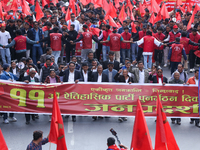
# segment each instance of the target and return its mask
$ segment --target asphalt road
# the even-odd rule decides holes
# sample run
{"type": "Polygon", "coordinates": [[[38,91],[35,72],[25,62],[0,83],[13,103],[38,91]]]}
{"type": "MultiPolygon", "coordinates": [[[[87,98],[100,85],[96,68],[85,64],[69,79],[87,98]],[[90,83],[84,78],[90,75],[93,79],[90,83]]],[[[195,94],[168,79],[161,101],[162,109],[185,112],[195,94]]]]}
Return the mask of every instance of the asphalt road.
{"type": "MultiPolygon", "coordinates": [[[[110,128],[114,128],[117,132],[120,139],[122,143],[128,147],[130,147],[131,140],[134,121],[134,117],[128,117],[128,121],[119,124],[117,117],[106,118],[93,121],[90,116],[85,117],[79,116],[81,117],[77,117],[77,122],[72,122],[71,118],[64,118],[64,124],[66,140],[68,150],[106,150],[107,148],[106,142],[107,138],[112,136],[110,132],[110,128]]],[[[38,130],[42,130],[44,133],[44,138],[49,134],[50,126],[49,117],[44,115],[39,115],[39,119],[33,121],[28,125],[25,124],[25,118],[24,114],[15,114],[15,117],[19,120],[16,122],[10,122],[10,124],[3,124],[3,120],[4,119],[0,118],[0,126],[9,149],[10,150],[25,150],[27,146],[32,140],[32,135],[33,131],[38,130]]],[[[175,137],[179,146],[180,150],[200,150],[200,128],[194,127],[196,126],[190,124],[190,118],[183,118],[180,126],[175,124],[171,124],[170,118],[169,121],[175,137]]],[[[156,127],[155,118],[146,118],[147,123],[151,137],[152,143],[154,148],[155,142],[155,133],[156,127]]],[[[49,143],[43,146],[43,150],[55,150],[56,146],[49,143]]],[[[170,76],[170,72],[168,69],[164,69],[164,75],[168,77],[170,76]]],[[[191,76],[194,74],[192,73],[189,75],[191,76]]]]}

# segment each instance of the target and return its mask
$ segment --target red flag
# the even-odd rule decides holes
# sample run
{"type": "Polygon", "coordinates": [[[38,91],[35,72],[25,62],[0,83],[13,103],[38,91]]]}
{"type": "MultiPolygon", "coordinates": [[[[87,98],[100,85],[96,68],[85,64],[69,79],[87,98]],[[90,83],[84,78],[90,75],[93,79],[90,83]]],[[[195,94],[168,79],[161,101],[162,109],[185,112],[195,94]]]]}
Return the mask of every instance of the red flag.
{"type": "Polygon", "coordinates": [[[197,5],[196,5],[193,12],[191,17],[189,21],[187,27],[187,29],[188,31],[191,27],[191,25],[194,21],[195,14],[196,14],[199,9],[200,11],[200,7],[197,5]]]}
{"type": "Polygon", "coordinates": [[[156,19],[154,14],[153,12],[150,18],[149,22],[152,23],[153,26],[155,23],[155,19],[156,19]]]}
{"type": "Polygon", "coordinates": [[[192,6],[190,2],[188,6],[187,4],[187,12],[191,12],[192,10],[192,6]]]}
{"type": "Polygon", "coordinates": [[[25,0],[23,0],[22,3],[22,12],[27,15],[31,15],[30,10],[30,8],[28,4],[25,0]]]}
{"type": "Polygon", "coordinates": [[[182,0],[176,0],[176,6],[182,5],[182,0]]]}
{"type": "Polygon", "coordinates": [[[77,17],[81,11],[79,5],[77,3],[76,7],[77,5],[77,17]]]}
{"type": "Polygon", "coordinates": [[[131,25],[132,31],[133,33],[137,33],[137,30],[136,30],[134,22],[132,22],[131,25]]]}
{"type": "Polygon", "coordinates": [[[70,16],[71,13],[70,12],[69,8],[68,8],[66,13],[65,20],[66,21],[70,20],[71,17],[70,16]]]}
{"type": "Polygon", "coordinates": [[[139,3],[139,11],[141,15],[142,18],[145,14],[145,11],[141,3],[139,3]]]}
{"type": "Polygon", "coordinates": [[[36,1],[35,11],[36,13],[36,21],[39,21],[44,15],[44,13],[42,11],[38,1],[36,1]]]}
{"type": "Polygon", "coordinates": [[[2,8],[2,3],[0,1],[0,17],[3,21],[4,20],[4,16],[2,8]]]}
{"type": "Polygon", "coordinates": [[[163,0],[156,0],[156,1],[159,5],[163,0]]]}
{"type": "Polygon", "coordinates": [[[75,3],[76,2],[72,1],[72,5],[71,10],[72,8],[72,13],[76,14],[74,15],[77,16],[76,13],[75,3]]]}
{"type": "Polygon", "coordinates": [[[67,148],[65,140],[65,136],[63,120],[61,114],[57,99],[57,97],[55,91],[54,92],[53,107],[51,120],[51,124],[49,136],[49,142],[56,144],[57,144],[57,150],[67,150],[67,148]]]}
{"type": "Polygon", "coordinates": [[[12,5],[12,2],[14,1],[10,0],[4,0],[0,2],[4,2],[2,4],[5,12],[8,12],[10,9],[12,5]]]}
{"type": "MultiPolygon", "coordinates": [[[[183,14],[184,13],[186,12],[186,11],[184,7],[183,5],[183,7],[179,6],[179,7],[183,14]]],[[[184,5],[185,5],[185,4],[184,3],[184,5]]]]}
{"type": "Polygon", "coordinates": [[[88,29],[90,30],[88,31],[91,31],[93,35],[95,35],[99,36],[99,32],[102,31],[98,28],[94,28],[92,27],[88,29]]]}
{"type": "Polygon", "coordinates": [[[26,0],[28,3],[34,5],[34,0],[26,0]]]}
{"type": "Polygon", "coordinates": [[[2,133],[1,128],[0,130],[0,142],[1,140],[0,145],[0,149],[3,150],[8,150],[8,148],[6,144],[5,140],[2,133]]]}
{"type": "Polygon", "coordinates": [[[124,23],[122,22],[126,19],[127,15],[125,12],[125,10],[124,3],[123,5],[120,12],[118,17],[121,23],[124,23]]]}
{"type": "Polygon", "coordinates": [[[86,0],[80,0],[80,1],[83,5],[87,5],[89,2],[86,0]]]}
{"type": "Polygon", "coordinates": [[[159,95],[157,92],[157,114],[156,129],[155,146],[155,150],[179,150],[179,148],[177,144],[172,131],[168,121],[165,113],[164,112],[162,105],[160,101],[159,95]]]}
{"type": "Polygon", "coordinates": [[[164,2],[160,10],[160,13],[164,21],[166,18],[170,18],[168,11],[165,4],[164,2]]]}
{"type": "Polygon", "coordinates": [[[103,0],[103,8],[106,12],[107,14],[108,12],[110,8],[109,9],[109,5],[107,1],[108,0],[103,0]]]}
{"type": "Polygon", "coordinates": [[[156,17],[154,21],[154,23],[155,23],[161,20],[162,18],[161,14],[159,13],[161,12],[159,12],[156,17]]]}
{"type": "Polygon", "coordinates": [[[102,7],[103,7],[103,0],[97,0],[94,5],[95,8],[102,7]]]}
{"type": "Polygon", "coordinates": [[[158,13],[160,9],[159,5],[158,4],[155,0],[151,0],[151,12],[153,12],[158,13]]]}
{"type": "Polygon", "coordinates": [[[133,8],[133,7],[130,1],[131,0],[127,0],[127,5],[130,9],[131,11],[133,8]]]}
{"type": "Polygon", "coordinates": [[[177,12],[176,15],[176,21],[178,24],[181,20],[181,16],[179,12],[177,12]]]}
{"type": "Polygon", "coordinates": [[[110,15],[112,18],[118,17],[117,16],[116,10],[112,3],[111,2],[109,5],[109,9],[105,17],[105,20],[107,20],[110,15]]]}
{"type": "Polygon", "coordinates": [[[113,17],[109,16],[108,15],[109,23],[110,26],[119,28],[119,27],[112,18],[113,17]]]}
{"type": "Polygon", "coordinates": [[[115,7],[118,8],[120,7],[119,2],[119,0],[115,0],[115,7]]]}
{"type": "Polygon", "coordinates": [[[44,6],[49,4],[45,1],[47,0],[42,0],[42,7],[44,7],[44,6]]]}
{"type": "Polygon", "coordinates": [[[17,0],[13,0],[12,4],[10,9],[14,11],[12,12],[16,12],[18,9],[18,7],[17,0]]]}
{"type": "Polygon", "coordinates": [[[132,11],[131,9],[131,18],[130,16],[131,20],[135,21],[135,18],[132,11]]]}
{"type": "Polygon", "coordinates": [[[137,105],[135,119],[133,131],[132,137],[131,148],[129,149],[134,150],[153,150],[152,144],[149,132],[145,118],[141,104],[140,100],[138,98],[137,103],[137,105]]]}

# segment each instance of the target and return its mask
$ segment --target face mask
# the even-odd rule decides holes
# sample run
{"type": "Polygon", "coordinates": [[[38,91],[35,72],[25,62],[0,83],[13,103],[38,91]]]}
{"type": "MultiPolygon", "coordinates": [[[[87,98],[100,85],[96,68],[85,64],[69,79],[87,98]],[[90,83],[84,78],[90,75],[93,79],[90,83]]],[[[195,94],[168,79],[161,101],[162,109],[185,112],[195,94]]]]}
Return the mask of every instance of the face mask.
{"type": "Polygon", "coordinates": [[[8,13],[11,15],[13,15],[13,12],[8,13]]]}

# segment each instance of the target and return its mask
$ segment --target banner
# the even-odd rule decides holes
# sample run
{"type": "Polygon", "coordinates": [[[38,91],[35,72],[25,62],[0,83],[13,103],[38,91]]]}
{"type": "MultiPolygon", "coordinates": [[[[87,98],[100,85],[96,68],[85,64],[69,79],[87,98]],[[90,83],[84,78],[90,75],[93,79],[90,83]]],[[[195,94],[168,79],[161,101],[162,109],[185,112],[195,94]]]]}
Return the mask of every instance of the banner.
{"type": "Polygon", "coordinates": [[[52,113],[53,94],[55,89],[60,109],[62,114],[84,115],[101,116],[133,116],[135,115],[137,100],[138,98],[140,100],[145,114],[145,116],[156,116],[156,107],[157,91],[167,116],[174,117],[178,116],[183,117],[198,117],[198,111],[199,107],[198,102],[198,87],[190,85],[171,85],[169,84],[164,86],[160,85],[152,84],[144,84],[146,85],[135,84],[127,85],[129,84],[112,83],[114,84],[105,83],[103,84],[85,83],[72,84],[74,83],[42,85],[38,84],[26,84],[18,82],[14,83],[10,82],[2,81],[0,83],[0,111],[24,113],[52,113]]]}

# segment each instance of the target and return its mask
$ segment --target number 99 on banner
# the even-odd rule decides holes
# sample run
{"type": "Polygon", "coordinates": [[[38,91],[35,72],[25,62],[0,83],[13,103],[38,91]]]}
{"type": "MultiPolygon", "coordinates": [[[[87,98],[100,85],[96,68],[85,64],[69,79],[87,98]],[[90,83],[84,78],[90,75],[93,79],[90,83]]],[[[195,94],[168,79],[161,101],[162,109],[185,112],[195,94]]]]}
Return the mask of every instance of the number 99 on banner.
{"type": "Polygon", "coordinates": [[[24,107],[28,106],[26,104],[26,100],[27,96],[30,100],[37,100],[37,107],[41,108],[45,108],[44,103],[44,98],[45,94],[43,90],[30,90],[28,93],[26,90],[22,89],[13,88],[12,90],[11,88],[10,95],[11,98],[19,100],[19,102],[18,106],[22,106],[24,107]]]}

